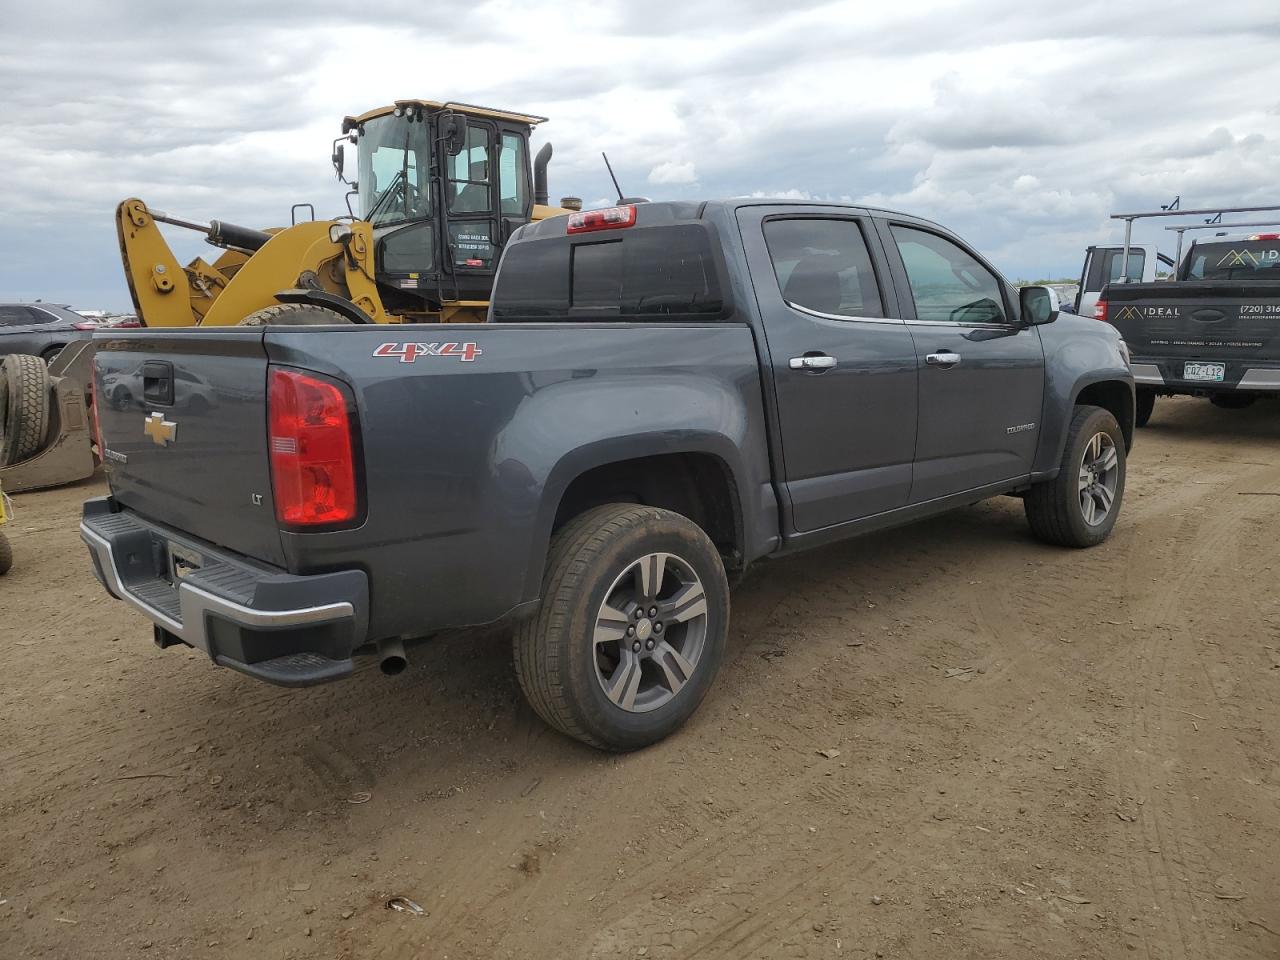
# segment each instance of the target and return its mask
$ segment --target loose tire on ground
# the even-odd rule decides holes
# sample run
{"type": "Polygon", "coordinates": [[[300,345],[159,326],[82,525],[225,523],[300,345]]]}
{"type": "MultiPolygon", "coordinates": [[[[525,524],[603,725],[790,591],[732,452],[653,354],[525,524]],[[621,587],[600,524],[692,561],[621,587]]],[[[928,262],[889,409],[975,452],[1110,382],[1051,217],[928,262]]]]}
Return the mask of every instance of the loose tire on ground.
{"type": "Polygon", "coordinates": [[[333,310],[311,304],[299,304],[290,303],[264,308],[249,315],[237,323],[242,326],[350,324],[350,320],[333,310]]]}
{"type": "Polygon", "coordinates": [[[13,560],[12,548],[6,536],[0,532],[0,575],[7,573],[12,566],[13,560]]]}
{"type": "Polygon", "coordinates": [[[670,735],[695,711],[712,684],[722,659],[729,618],[729,590],[720,555],[706,534],[688,518],[664,509],[630,504],[610,504],[591,509],[567,523],[551,540],[539,613],[516,628],[513,645],[516,674],[529,703],[546,722],[567,735],[601,749],[623,751],[638,749],[670,735]]]}
{"type": "Polygon", "coordinates": [[[15,464],[32,457],[43,448],[50,424],[52,396],[47,366],[43,360],[35,356],[10,354],[0,364],[4,372],[0,380],[5,390],[6,400],[3,421],[0,425],[0,467],[15,464]]]}
{"type": "Polygon", "coordinates": [[[1034,485],[1024,496],[1025,513],[1034,535],[1045,542],[1076,548],[1093,546],[1105,540],[1114,526],[1123,499],[1126,471],[1126,454],[1123,435],[1115,418],[1109,411],[1095,406],[1079,405],[1075,410],[1068,432],[1058,475],[1055,479],[1034,485]],[[1108,460],[1114,473],[1113,483],[1109,473],[1101,479],[1106,493],[1089,493],[1098,488],[1098,483],[1086,482],[1098,475],[1098,466],[1102,460],[1108,460]],[[1088,504],[1092,504],[1094,515],[1092,522],[1087,515],[1088,504]],[[1104,502],[1109,503],[1104,514],[1096,513],[1104,502]]]}
{"type": "Polygon", "coordinates": [[[1145,427],[1149,421],[1154,409],[1156,401],[1156,391],[1139,387],[1136,392],[1136,399],[1135,422],[1136,427],[1145,427]]]}

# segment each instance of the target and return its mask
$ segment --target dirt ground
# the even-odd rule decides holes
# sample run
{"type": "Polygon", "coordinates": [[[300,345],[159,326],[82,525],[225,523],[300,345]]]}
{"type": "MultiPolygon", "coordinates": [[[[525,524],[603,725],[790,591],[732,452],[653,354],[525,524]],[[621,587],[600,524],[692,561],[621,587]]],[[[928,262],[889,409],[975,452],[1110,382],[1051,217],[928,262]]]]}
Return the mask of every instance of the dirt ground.
{"type": "Polygon", "coordinates": [[[16,497],[15,570],[0,582],[0,649],[6,660],[0,699],[0,957],[74,958],[582,958],[1256,958],[1280,956],[1280,473],[1280,404],[1223,412],[1199,401],[1162,401],[1134,451],[1124,512],[1110,542],[1088,553],[1047,548],[1030,540],[1018,501],[1001,499],[918,525],[761,566],[736,591],[729,655],[713,693],[686,729],[635,756],[606,756],[549,732],[520,700],[504,635],[446,640],[421,649],[400,678],[368,671],[338,685],[295,692],[263,686],[184,651],[155,649],[145,620],[105,596],[92,577],[75,526],[80,501],[105,489],[101,482],[16,497]],[[425,917],[386,909],[393,895],[420,902],[425,917]]]}

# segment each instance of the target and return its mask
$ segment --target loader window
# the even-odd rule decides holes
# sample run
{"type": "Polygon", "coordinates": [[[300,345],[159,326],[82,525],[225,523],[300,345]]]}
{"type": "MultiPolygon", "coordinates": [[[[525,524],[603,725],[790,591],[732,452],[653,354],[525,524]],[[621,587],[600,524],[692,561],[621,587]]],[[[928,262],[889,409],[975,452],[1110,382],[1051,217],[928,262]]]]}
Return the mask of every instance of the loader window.
{"type": "Polygon", "coordinates": [[[491,163],[488,130],[484,127],[468,124],[466,144],[463,150],[456,156],[449,158],[449,183],[448,187],[449,209],[450,214],[482,213],[491,210],[490,191],[491,163]]]}
{"type": "Polygon", "coordinates": [[[368,121],[359,142],[359,193],[364,217],[376,226],[429,217],[431,213],[429,177],[430,133],[426,124],[392,116],[384,116],[368,121]]]}
{"type": "Polygon", "coordinates": [[[523,137],[512,133],[503,133],[499,162],[499,177],[501,213],[507,216],[524,216],[529,202],[528,168],[525,157],[525,143],[523,137]]]}

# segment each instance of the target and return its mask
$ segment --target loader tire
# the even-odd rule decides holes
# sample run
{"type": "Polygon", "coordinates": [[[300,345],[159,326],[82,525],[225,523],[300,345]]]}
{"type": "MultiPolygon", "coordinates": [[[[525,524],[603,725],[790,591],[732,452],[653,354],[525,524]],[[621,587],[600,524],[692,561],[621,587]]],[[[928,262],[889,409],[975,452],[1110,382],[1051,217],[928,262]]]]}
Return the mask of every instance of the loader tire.
{"type": "Polygon", "coordinates": [[[13,562],[13,555],[11,545],[3,532],[0,532],[0,575],[7,573],[12,566],[13,562]]]}
{"type": "Polygon", "coordinates": [[[265,308],[249,315],[239,322],[239,326],[312,325],[349,324],[350,320],[333,310],[311,304],[300,304],[288,303],[265,308]]]}
{"type": "Polygon", "coordinates": [[[0,390],[5,396],[5,408],[0,424],[0,467],[16,464],[33,456],[44,447],[50,424],[52,391],[47,367],[42,359],[34,355],[7,355],[0,364],[0,390]]]}

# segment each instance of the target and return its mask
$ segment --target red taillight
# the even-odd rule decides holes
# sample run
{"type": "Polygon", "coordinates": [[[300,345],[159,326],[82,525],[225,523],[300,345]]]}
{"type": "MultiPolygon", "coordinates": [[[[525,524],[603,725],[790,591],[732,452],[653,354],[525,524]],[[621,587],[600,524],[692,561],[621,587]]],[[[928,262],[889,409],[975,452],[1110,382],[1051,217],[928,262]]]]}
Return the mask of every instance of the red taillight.
{"type": "Polygon", "coordinates": [[[1108,319],[1108,302],[1100,298],[1096,303],[1094,311],[1094,315],[1095,319],[1106,322],[1108,319]]]}
{"type": "Polygon", "coordinates": [[[73,329],[80,331],[90,331],[98,329],[99,324],[89,321],[84,321],[82,322],[76,322],[72,324],[73,329]]]}
{"type": "Polygon", "coordinates": [[[1280,239],[1280,233],[1269,233],[1265,234],[1258,234],[1252,235],[1249,239],[1253,241],[1272,241],[1280,239]]]}
{"type": "Polygon", "coordinates": [[[269,441],[276,516],[281,523],[291,526],[314,526],[346,523],[357,518],[358,501],[351,429],[345,395],[339,387],[325,379],[295,371],[273,368],[270,375],[269,400],[269,441]]]}
{"type": "Polygon", "coordinates": [[[570,215],[566,231],[569,235],[608,229],[623,228],[633,226],[636,222],[637,211],[635,205],[627,205],[574,213],[570,215]]]}

